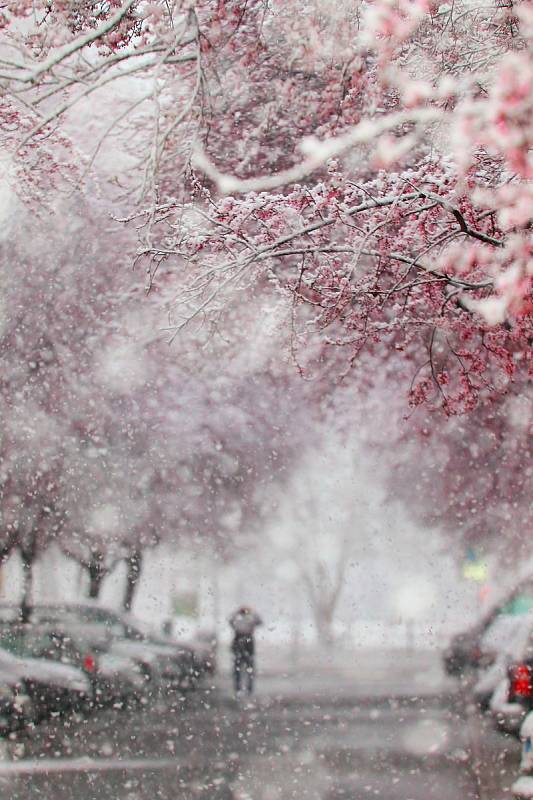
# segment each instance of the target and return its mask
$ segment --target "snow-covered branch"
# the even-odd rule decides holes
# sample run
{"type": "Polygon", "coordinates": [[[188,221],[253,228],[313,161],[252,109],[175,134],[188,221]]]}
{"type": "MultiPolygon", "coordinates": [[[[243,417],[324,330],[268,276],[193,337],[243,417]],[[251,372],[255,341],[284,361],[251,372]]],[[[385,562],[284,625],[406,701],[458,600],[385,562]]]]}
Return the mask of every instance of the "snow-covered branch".
{"type": "MultiPolygon", "coordinates": [[[[341,135],[321,141],[313,137],[300,141],[299,148],[306,156],[304,160],[294,166],[276,173],[246,179],[242,179],[219,171],[200,148],[193,155],[193,165],[207,175],[217,186],[223,194],[244,194],[250,192],[268,191],[300,182],[310,177],[313,173],[322,168],[332,159],[345,155],[357,146],[375,143],[378,137],[407,124],[415,124],[424,128],[418,133],[422,137],[426,127],[442,119],[444,114],[441,110],[432,108],[420,108],[390,114],[380,119],[363,121],[341,135]]],[[[413,147],[417,140],[411,136],[408,146],[413,147]]]]}

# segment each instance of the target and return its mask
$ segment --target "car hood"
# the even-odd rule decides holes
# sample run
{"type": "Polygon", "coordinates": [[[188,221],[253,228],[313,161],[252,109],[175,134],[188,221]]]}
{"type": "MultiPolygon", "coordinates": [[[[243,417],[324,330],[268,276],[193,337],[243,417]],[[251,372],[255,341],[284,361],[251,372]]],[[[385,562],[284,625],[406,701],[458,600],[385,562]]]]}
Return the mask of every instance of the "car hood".
{"type": "Polygon", "coordinates": [[[86,693],[90,692],[90,683],[86,676],[78,669],[72,666],[61,664],[43,659],[21,658],[17,660],[21,679],[31,681],[37,682],[69,690],[86,693]]]}
{"type": "Polygon", "coordinates": [[[170,643],[148,642],[145,644],[160,655],[168,657],[175,657],[192,656],[193,652],[191,648],[185,645],[170,643]]]}
{"type": "Polygon", "coordinates": [[[154,651],[152,647],[148,646],[141,642],[126,640],[116,640],[110,649],[110,653],[151,664],[156,662],[158,658],[158,653],[154,651]]]}
{"type": "Polygon", "coordinates": [[[144,678],[137,663],[130,658],[114,653],[106,653],[98,657],[98,672],[105,676],[119,676],[141,686],[144,682],[144,678]]]}

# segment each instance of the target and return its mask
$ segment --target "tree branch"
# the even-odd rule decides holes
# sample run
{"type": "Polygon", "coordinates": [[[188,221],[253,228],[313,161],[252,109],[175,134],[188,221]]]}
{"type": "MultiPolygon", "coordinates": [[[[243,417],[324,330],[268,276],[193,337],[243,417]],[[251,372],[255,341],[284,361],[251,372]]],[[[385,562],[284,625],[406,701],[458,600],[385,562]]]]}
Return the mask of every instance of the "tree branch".
{"type": "Polygon", "coordinates": [[[382,134],[406,123],[431,124],[442,118],[444,111],[429,107],[393,113],[377,121],[364,120],[344,134],[321,142],[317,140],[302,143],[301,150],[308,151],[307,157],[297,165],[273,174],[244,179],[219,171],[201,148],[193,154],[193,166],[205,173],[207,177],[214,181],[221,192],[225,194],[236,194],[271,190],[301,181],[323,166],[331,159],[344,154],[357,145],[370,143],[382,134]]]}
{"type": "Polygon", "coordinates": [[[39,76],[49,71],[73,54],[103,37],[119,24],[126,15],[130,9],[138,0],[127,0],[125,4],[108,20],[98,28],[89,32],[83,36],[64,46],[42,63],[28,75],[23,77],[14,76],[15,80],[26,83],[35,83],[39,76]]]}

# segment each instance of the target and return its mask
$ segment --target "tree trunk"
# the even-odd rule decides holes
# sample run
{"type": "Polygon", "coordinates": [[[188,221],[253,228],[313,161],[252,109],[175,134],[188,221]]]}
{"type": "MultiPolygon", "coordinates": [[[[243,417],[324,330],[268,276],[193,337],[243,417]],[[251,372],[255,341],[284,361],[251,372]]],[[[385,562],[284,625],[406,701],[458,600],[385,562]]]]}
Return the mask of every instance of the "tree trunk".
{"type": "Polygon", "coordinates": [[[98,599],[103,580],[106,575],[106,570],[104,564],[104,555],[100,552],[96,551],[91,554],[91,559],[88,566],[89,582],[89,597],[92,599],[98,599]]]}
{"type": "Polygon", "coordinates": [[[27,623],[29,620],[32,601],[33,575],[33,565],[35,556],[31,549],[20,549],[22,563],[22,583],[23,589],[20,610],[20,615],[22,623],[27,623]]]}
{"type": "Polygon", "coordinates": [[[134,549],[126,559],[127,573],[126,584],[123,602],[123,607],[125,611],[131,611],[132,606],[135,593],[142,569],[143,555],[141,549],[134,549]]]}
{"type": "Polygon", "coordinates": [[[320,602],[313,609],[318,640],[320,645],[328,647],[333,643],[333,625],[334,607],[330,604],[321,605],[320,602]]]}
{"type": "Polygon", "coordinates": [[[330,647],[334,639],[333,624],[342,586],[343,569],[339,568],[336,575],[331,578],[324,563],[318,562],[311,573],[302,570],[302,574],[314,620],[318,642],[322,647],[330,647]]]}

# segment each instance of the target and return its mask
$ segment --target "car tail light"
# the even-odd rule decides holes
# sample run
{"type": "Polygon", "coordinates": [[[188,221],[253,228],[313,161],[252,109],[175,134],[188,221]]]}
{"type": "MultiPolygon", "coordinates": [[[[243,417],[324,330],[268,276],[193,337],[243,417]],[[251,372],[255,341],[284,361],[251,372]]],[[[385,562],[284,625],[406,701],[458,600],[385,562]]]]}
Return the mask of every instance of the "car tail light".
{"type": "Polygon", "coordinates": [[[91,673],[95,672],[97,667],[97,663],[95,657],[89,654],[84,657],[83,662],[83,668],[86,672],[91,673]]]}
{"type": "Polygon", "coordinates": [[[529,666],[525,664],[518,664],[511,669],[511,694],[515,697],[530,697],[533,693],[533,688],[531,670],[529,666]]]}

